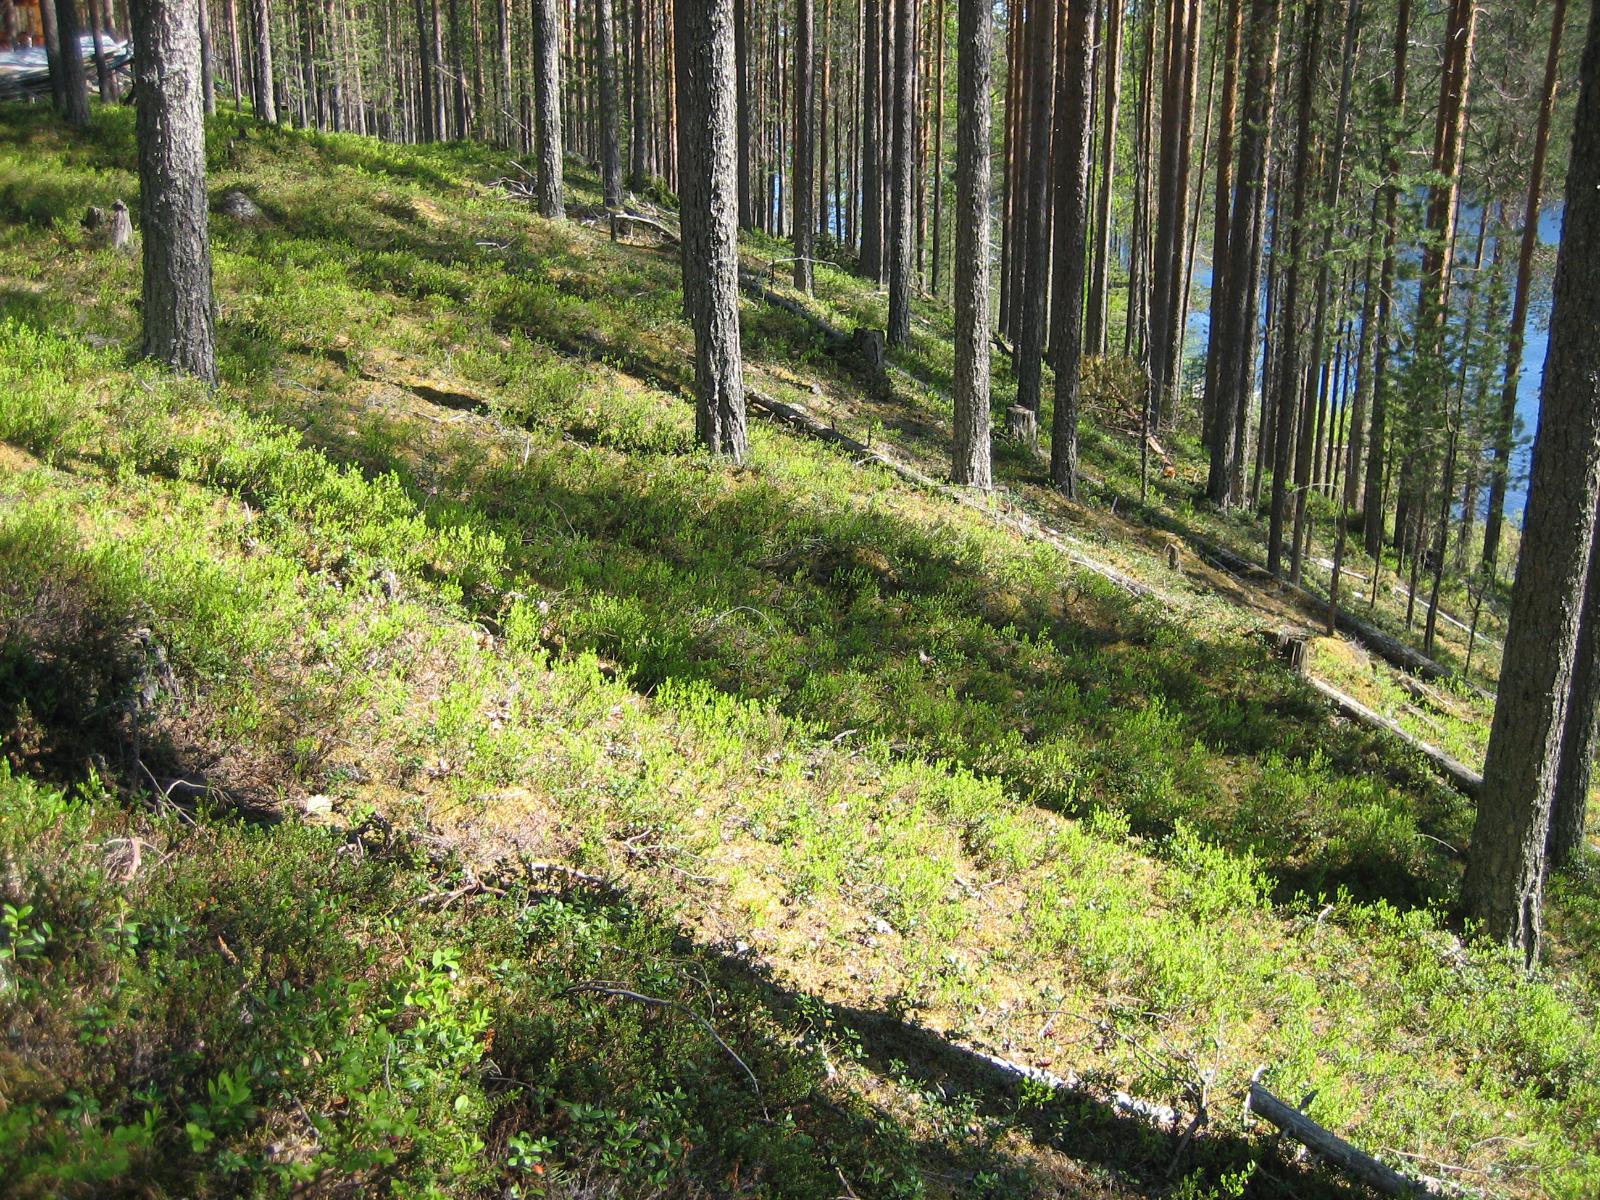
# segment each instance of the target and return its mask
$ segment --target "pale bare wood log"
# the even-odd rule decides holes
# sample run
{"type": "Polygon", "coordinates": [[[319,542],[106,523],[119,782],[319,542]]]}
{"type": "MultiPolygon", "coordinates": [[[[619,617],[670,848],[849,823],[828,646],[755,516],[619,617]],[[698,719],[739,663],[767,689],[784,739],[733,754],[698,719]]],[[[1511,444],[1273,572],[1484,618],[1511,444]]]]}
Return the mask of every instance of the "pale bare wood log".
{"type": "Polygon", "coordinates": [[[1455,788],[1470,798],[1477,798],[1483,782],[1480,774],[1433,745],[1413,735],[1397,723],[1315,676],[1306,675],[1307,682],[1344,714],[1362,723],[1390,734],[1419,752],[1433,764],[1455,788]]]}

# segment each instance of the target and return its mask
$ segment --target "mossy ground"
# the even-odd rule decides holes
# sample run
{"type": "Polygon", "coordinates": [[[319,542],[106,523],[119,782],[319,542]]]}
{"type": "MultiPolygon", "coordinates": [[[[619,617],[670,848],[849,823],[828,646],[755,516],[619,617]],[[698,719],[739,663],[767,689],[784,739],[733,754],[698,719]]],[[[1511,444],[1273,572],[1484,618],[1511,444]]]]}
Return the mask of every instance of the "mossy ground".
{"type": "MultiPolygon", "coordinates": [[[[1289,615],[1281,599],[1188,561],[1176,576],[1163,565],[1167,537],[1105,503],[1064,505],[1015,447],[1003,450],[1000,506],[1030,509],[1168,597],[1140,603],[972,508],[760,423],[745,468],[729,469],[694,448],[675,254],[536,219],[494,184],[505,163],[481,147],[401,148],[216,120],[210,134],[211,190],[243,186],[267,213],[257,225],[213,218],[223,383],[213,392],[135,364],[137,261],[89,246],[74,222],[82,206],[136,193],[128,114],[101,111],[90,134],[69,139],[37,111],[0,109],[0,741],[15,773],[5,781],[8,911],[0,1165],[36,1193],[116,1187],[208,1195],[382,1181],[404,1194],[637,1193],[892,1194],[1309,1193],[1329,1186],[1240,1123],[1237,1098],[1255,1067],[1326,1123],[1397,1161],[1507,1195],[1589,1195],[1600,1178],[1600,1043],[1593,1029],[1599,895],[1589,862],[1555,887],[1550,970],[1530,979],[1449,919],[1471,812],[1415,759],[1331,717],[1256,636],[1289,615]],[[1191,1110],[1205,1097],[1211,1130],[1184,1154],[1098,1105],[1014,1089],[931,1034],[1191,1110]],[[174,779],[206,783],[210,809],[187,822],[149,797],[174,779]],[[669,1009],[570,988],[599,981],[673,1001],[669,1009]],[[609,881],[598,894],[550,863],[609,881]]],[[[929,303],[884,392],[787,312],[747,305],[750,380],[917,464],[936,464],[943,443],[946,315],[929,303]]],[[[820,270],[819,312],[873,319],[882,301],[841,269],[820,270]]],[[[1138,462],[1112,424],[1085,430],[1090,469],[1115,490],[1138,462]]],[[[1329,647],[1330,675],[1394,688],[1393,676],[1329,647]]],[[[1444,695],[1436,707],[1470,740],[1482,713],[1444,695]]],[[[1178,512],[1247,547],[1255,525],[1178,512]]],[[[1171,519],[1187,469],[1160,485],[1171,519]]],[[[575,210],[598,197],[575,170],[575,210]]]]}

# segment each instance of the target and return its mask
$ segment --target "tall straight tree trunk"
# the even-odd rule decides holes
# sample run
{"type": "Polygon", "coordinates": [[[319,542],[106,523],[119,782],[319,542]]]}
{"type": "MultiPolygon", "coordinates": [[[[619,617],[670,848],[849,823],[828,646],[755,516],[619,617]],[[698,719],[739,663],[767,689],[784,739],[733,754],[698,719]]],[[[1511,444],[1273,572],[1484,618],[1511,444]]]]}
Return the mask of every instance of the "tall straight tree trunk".
{"type": "MultiPolygon", "coordinates": [[[[643,193],[648,182],[647,137],[649,122],[647,75],[649,68],[645,49],[644,6],[642,0],[633,0],[630,30],[632,87],[630,97],[629,168],[629,187],[637,193],[643,193]]],[[[744,136],[744,111],[742,49],[742,45],[736,51],[736,59],[740,61],[739,111],[741,144],[744,136]]],[[[741,145],[741,206],[743,202],[742,183],[744,179],[744,149],[741,145]]],[[[737,0],[736,16],[744,1],[737,0]]]]}
{"type": "Polygon", "coordinates": [[[1052,343],[1055,380],[1051,450],[1051,480],[1068,498],[1076,498],[1078,463],[1078,405],[1083,347],[1083,317],[1092,120],[1092,8],[1096,0],[1068,0],[1057,106],[1059,117],[1055,147],[1055,194],[1054,299],[1052,305],[1052,343]]]}
{"type": "Polygon", "coordinates": [[[1323,0],[1307,0],[1307,27],[1299,83],[1295,165],[1291,183],[1291,211],[1279,354],[1282,367],[1277,396],[1271,510],[1269,520],[1268,568],[1274,576],[1281,576],[1285,521],[1289,511],[1289,483],[1295,469],[1300,389],[1303,384],[1299,342],[1301,268],[1305,264],[1306,206],[1312,171],[1315,92],[1323,0]]]}
{"type": "Polygon", "coordinates": [[[1562,734],[1559,765],[1552,798],[1547,845],[1548,866],[1551,870],[1567,867],[1585,844],[1589,794],[1594,772],[1594,761],[1600,749],[1600,514],[1598,514],[1595,541],[1591,543],[1590,564],[1584,596],[1572,680],[1562,734]]]}
{"type": "Polygon", "coordinates": [[[47,68],[54,104],[57,112],[66,115],[70,101],[64,70],[62,48],[57,20],[57,10],[53,0],[39,0],[39,12],[46,52],[47,68]]]}
{"type": "Polygon", "coordinates": [[[1275,38],[1279,0],[1252,0],[1247,37],[1241,35],[1245,66],[1242,114],[1233,196],[1228,206],[1230,228],[1224,238],[1230,259],[1223,276],[1221,308],[1213,304],[1212,344],[1227,348],[1216,358],[1214,423],[1207,493],[1212,502],[1224,507],[1237,503],[1242,480],[1240,427],[1246,419],[1246,408],[1255,371],[1254,297],[1259,288],[1259,264],[1264,206],[1261,201],[1267,180],[1267,153],[1273,85],[1273,51],[1268,38],[1275,38]]]}
{"type": "MultiPolygon", "coordinates": [[[[1210,334],[1207,341],[1203,432],[1206,446],[1215,450],[1218,393],[1216,383],[1219,356],[1223,348],[1221,341],[1215,336],[1222,310],[1229,302],[1228,270],[1232,259],[1228,250],[1233,196],[1234,144],[1238,86],[1238,71],[1242,36],[1243,0],[1228,0],[1224,26],[1222,99],[1218,132],[1212,239],[1212,274],[1210,302],[1210,334]]],[[[1235,347],[1229,345],[1228,352],[1235,353],[1235,347]]]]}
{"type": "Polygon", "coordinates": [[[135,61],[136,120],[143,264],[142,307],[144,354],[207,381],[215,380],[214,309],[205,181],[205,152],[197,0],[131,0],[135,61]]]}
{"type": "MultiPolygon", "coordinates": [[[[104,48],[103,33],[106,23],[101,13],[100,0],[89,0],[89,16],[92,27],[98,89],[103,103],[108,104],[116,103],[118,99],[118,88],[104,48]]],[[[236,110],[238,106],[239,46],[235,24],[234,0],[229,0],[228,12],[233,54],[233,74],[236,110]]]]}
{"type": "Polygon", "coordinates": [[[597,73],[601,136],[600,152],[603,200],[607,208],[619,208],[622,203],[622,180],[615,58],[615,42],[612,0],[595,0],[595,13],[597,73]]]}
{"type": "Polygon", "coordinates": [[[1019,208],[1020,153],[1019,148],[1020,109],[1022,105],[1022,58],[1023,6],[1018,0],[1007,6],[1007,79],[1003,113],[1002,154],[1001,242],[998,311],[998,330],[1004,336],[1013,336],[1015,318],[1017,247],[1017,215],[1019,208]]]}
{"type": "Polygon", "coordinates": [[[1085,321],[1085,348],[1090,355],[1106,354],[1110,282],[1110,252],[1112,236],[1112,202],[1114,193],[1117,133],[1121,92],[1123,0],[1108,0],[1104,44],[1104,96],[1101,106],[1100,153],[1100,176],[1093,223],[1093,263],[1090,276],[1088,305],[1085,321]]]}
{"type": "Polygon", "coordinates": [[[983,488],[992,486],[990,431],[989,235],[990,215],[991,68],[993,8],[990,0],[958,0],[958,97],[956,185],[954,436],[952,478],[957,483],[983,488]]]}
{"type": "Polygon", "coordinates": [[[1056,0],[1030,0],[1025,43],[1030,53],[1026,118],[1022,127],[1026,135],[1026,164],[1019,197],[1023,230],[1016,345],[1013,367],[1017,378],[1017,404],[1038,415],[1041,408],[1042,362],[1050,268],[1049,224],[1050,164],[1050,139],[1053,110],[1056,0]]]}
{"type": "Polygon", "coordinates": [[[1154,98],[1154,10],[1152,6],[1145,14],[1143,47],[1137,110],[1137,141],[1134,159],[1134,189],[1129,281],[1124,342],[1126,355],[1137,358],[1144,366],[1148,392],[1150,369],[1148,348],[1149,312],[1150,210],[1150,168],[1154,98]]]}
{"type": "Polygon", "coordinates": [[[808,294],[812,291],[814,239],[816,219],[814,209],[814,73],[813,32],[814,16],[812,0],[796,0],[794,32],[794,88],[792,162],[793,243],[795,258],[793,277],[795,287],[808,294]]]}
{"type": "Polygon", "coordinates": [[[560,74],[561,46],[561,20],[555,0],[533,0],[534,93],[537,159],[536,188],[538,210],[548,219],[564,218],[561,79],[560,74]]]}
{"type": "Polygon", "coordinates": [[[816,72],[819,79],[815,103],[816,157],[815,173],[820,195],[814,216],[814,227],[819,237],[828,234],[831,210],[828,182],[829,139],[828,122],[831,74],[830,70],[832,13],[832,0],[824,0],[824,12],[816,72]]]}
{"type": "Polygon", "coordinates": [[[738,146],[737,180],[739,191],[739,227],[747,229],[754,227],[754,187],[752,171],[752,90],[750,77],[749,16],[748,9],[753,0],[735,0],[736,115],[738,146]]]}
{"type": "Polygon", "coordinates": [[[60,47],[60,62],[64,101],[61,111],[68,123],[77,128],[88,127],[90,116],[85,61],[81,46],[82,30],[76,0],[40,0],[43,6],[54,4],[58,39],[60,47]]]}
{"type": "MultiPolygon", "coordinates": [[[[1388,430],[1389,341],[1393,286],[1395,277],[1401,149],[1397,134],[1391,131],[1385,171],[1383,256],[1378,288],[1373,371],[1372,410],[1363,505],[1365,551],[1376,561],[1381,559],[1385,521],[1384,489],[1388,430]]],[[[1405,113],[1409,41],[1410,0],[1398,0],[1393,57],[1393,89],[1390,115],[1391,129],[1398,126],[1405,113]]]]}
{"type": "Polygon", "coordinates": [[[1564,228],[1559,251],[1539,421],[1523,535],[1493,724],[1463,890],[1466,915],[1484,922],[1486,933],[1535,960],[1539,949],[1549,816],[1565,739],[1585,592],[1591,575],[1597,502],[1600,498],[1600,340],[1593,331],[1600,327],[1600,0],[1591,5],[1568,175],[1564,228]]]}
{"type": "Polygon", "coordinates": [[[1380,195],[1375,193],[1364,261],[1361,315],[1359,319],[1359,337],[1355,364],[1356,382],[1349,423],[1347,464],[1344,479],[1343,505],[1346,510],[1356,509],[1362,495],[1362,466],[1364,459],[1366,410],[1371,386],[1371,363],[1375,314],[1375,291],[1376,241],[1380,195]]]}
{"type": "Polygon", "coordinates": [[[883,215],[883,193],[882,148],[880,139],[881,115],[887,83],[881,72],[881,22],[879,7],[883,0],[863,0],[865,35],[861,112],[862,200],[860,264],[862,272],[868,279],[881,282],[884,276],[883,215]]]}
{"type": "Polygon", "coordinates": [[[1494,464],[1484,531],[1482,561],[1485,574],[1492,575],[1497,563],[1502,532],[1517,399],[1531,289],[1533,256],[1537,243],[1542,186],[1560,70],[1560,50],[1568,0],[1553,0],[1552,24],[1527,193],[1507,348],[1502,397],[1492,448],[1494,464]]]}
{"type": "MultiPolygon", "coordinates": [[[[420,96],[419,101],[421,134],[423,141],[432,141],[441,138],[441,132],[435,125],[436,104],[434,97],[438,87],[436,76],[436,64],[430,51],[431,43],[431,30],[428,0],[414,0],[418,37],[419,84],[420,96]]],[[[256,0],[257,4],[264,7],[266,0],[256,0]]],[[[533,0],[536,6],[541,0],[533,0]]]]}
{"type": "Polygon", "coordinates": [[[931,277],[930,288],[935,297],[940,295],[942,247],[944,179],[945,30],[946,20],[944,0],[934,0],[935,38],[935,86],[932,242],[931,277]]]}
{"type": "Polygon", "coordinates": [[[893,114],[892,222],[889,270],[890,280],[887,342],[896,347],[909,343],[914,241],[913,221],[915,134],[914,119],[916,52],[914,25],[916,0],[891,0],[894,12],[895,68],[893,114]]]}
{"type": "Polygon", "coordinates": [[[738,312],[736,101],[732,0],[678,0],[674,7],[677,82],[682,108],[677,127],[682,225],[681,242],[685,299],[695,334],[696,424],[698,439],[713,452],[742,463],[748,447],[738,312]]]}

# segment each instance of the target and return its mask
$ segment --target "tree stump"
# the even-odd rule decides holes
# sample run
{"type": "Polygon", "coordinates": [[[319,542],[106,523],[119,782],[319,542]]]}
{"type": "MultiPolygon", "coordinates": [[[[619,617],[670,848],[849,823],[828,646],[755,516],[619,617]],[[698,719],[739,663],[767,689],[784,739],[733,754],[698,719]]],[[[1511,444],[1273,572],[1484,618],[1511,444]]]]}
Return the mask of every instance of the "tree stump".
{"type": "Polygon", "coordinates": [[[1030,409],[1019,405],[1013,405],[1006,410],[1006,425],[1007,435],[1010,439],[1035,451],[1038,449],[1038,425],[1037,414],[1030,409]]]}
{"type": "Polygon", "coordinates": [[[884,373],[886,369],[885,337],[883,331],[874,328],[858,327],[853,331],[852,338],[853,346],[870,370],[878,374],[884,373]]]}
{"type": "Polygon", "coordinates": [[[126,253],[132,252],[133,233],[128,208],[124,201],[118,199],[113,205],[110,223],[109,244],[112,249],[126,253]]]}

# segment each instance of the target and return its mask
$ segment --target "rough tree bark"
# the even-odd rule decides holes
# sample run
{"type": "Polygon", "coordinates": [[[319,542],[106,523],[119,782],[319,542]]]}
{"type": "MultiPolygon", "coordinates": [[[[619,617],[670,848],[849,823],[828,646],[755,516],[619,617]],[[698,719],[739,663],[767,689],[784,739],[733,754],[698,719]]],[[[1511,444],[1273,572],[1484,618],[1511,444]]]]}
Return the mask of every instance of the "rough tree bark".
{"type": "Polygon", "coordinates": [[[742,463],[748,447],[738,308],[738,282],[735,71],[732,0],[678,0],[674,7],[675,49],[680,111],[677,127],[682,236],[681,242],[685,299],[695,333],[696,427],[699,440],[712,451],[742,463]]]}
{"type": "Polygon", "coordinates": [[[1116,156],[1115,152],[1121,92],[1123,0],[1109,0],[1104,38],[1105,84],[1101,113],[1100,146],[1100,177],[1093,224],[1093,263],[1090,276],[1088,305],[1085,321],[1085,346],[1090,354],[1104,355],[1106,351],[1109,293],[1109,266],[1116,156]]]}
{"type": "Polygon", "coordinates": [[[1051,480],[1068,498],[1076,498],[1078,459],[1078,402],[1083,341],[1083,318],[1092,117],[1092,0],[1069,0],[1065,17],[1063,60],[1059,74],[1055,147],[1055,196],[1054,294],[1051,311],[1051,341],[1055,379],[1051,451],[1051,480]]]}
{"type": "Polygon", "coordinates": [[[556,0],[533,0],[534,87],[537,165],[536,182],[537,204],[541,215],[551,219],[564,218],[561,74],[560,68],[562,25],[556,0]]]}
{"type": "Polygon", "coordinates": [[[861,120],[861,205],[860,268],[869,280],[883,280],[884,253],[883,238],[883,155],[880,137],[884,84],[881,69],[880,0],[863,0],[865,38],[863,64],[861,120]]]}
{"type": "Polygon", "coordinates": [[[135,51],[136,123],[143,253],[143,354],[208,381],[215,380],[214,315],[205,178],[205,155],[197,0],[130,0],[135,51]]]}
{"type": "Polygon", "coordinates": [[[1533,960],[1538,956],[1549,814],[1561,756],[1600,489],[1600,341],[1593,332],[1600,324],[1600,0],[1593,0],[1589,22],[1567,180],[1565,219],[1555,278],[1549,340],[1523,537],[1481,796],[1462,889],[1466,914],[1483,922],[1487,933],[1533,960]]]}
{"type": "Polygon", "coordinates": [[[954,267],[955,339],[953,482],[983,488],[992,486],[990,421],[989,236],[992,43],[993,21],[991,0],[958,0],[958,107],[956,160],[956,247],[954,267]]]}
{"type": "Polygon", "coordinates": [[[892,218],[889,271],[890,280],[887,340],[890,345],[903,346],[909,342],[914,243],[915,89],[916,46],[913,34],[916,0],[891,0],[894,14],[895,69],[893,111],[893,139],[892,218]]]}
{"type": "MultiPolygon", "coordinates": [[[[90,121],[87,80],[84,58],[81,47],[82,26],[75,0],[53,0],[57,18],[57,35],[61,51],[60,61],[64,95],[63,116],[69,124],[77,128],[86,128],[90,121]]],[[[41,0],[44,5],[52,4],[52,0],[41,0]]]]}
{"type": "Polygon", "coordinates": [[[1050,261],[1049,231],[1050,156],[1056,28],[1056,0],[1030,0],[1024,44],[1031,57],[1028,66],[1026,115],[1020,127],[1025,143],[1025,164],[1018,193],[1020,224],[1019,296],[1014,367],[1017,379],[1017,404],[1038,415],[1041,408],[1041,383],[1050,261]]]}
{"type": "Polygon", "coordinates": [[[794,79],[792,160],[794,279],[795,287],[808,294],[812,291],[812,261],[816,221],[814,209],[815,195],[813,168],[814,158],[814,107],[813,0],[796,0],[794,35],[794,79]]]}
{"type": "Polygon", "coordinates": [[[620,208],[623,199],[615,59],[615,39],[612,0],[595,0],[595,17],[597,72],[601,135],[600,155],[604,204],[609,208],[620,208]]]}

